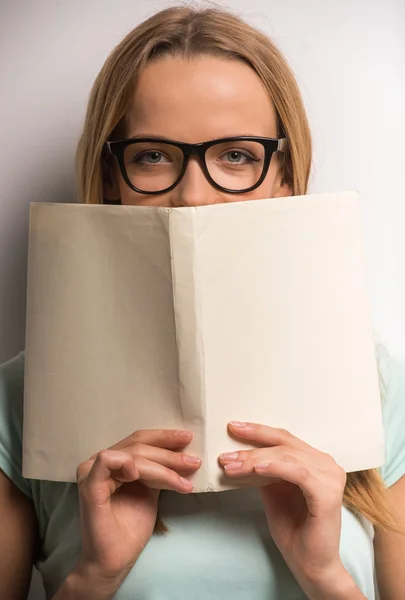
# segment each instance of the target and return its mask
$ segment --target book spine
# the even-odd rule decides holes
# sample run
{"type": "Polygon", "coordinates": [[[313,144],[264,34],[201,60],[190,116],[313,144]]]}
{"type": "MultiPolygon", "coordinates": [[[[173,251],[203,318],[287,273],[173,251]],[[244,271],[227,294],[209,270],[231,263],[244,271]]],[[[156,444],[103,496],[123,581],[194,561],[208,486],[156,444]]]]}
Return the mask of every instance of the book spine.
{"type": "Polygon", "coordinates": [[[169,211],[169,227],[174,311],[178,357],[179,380],[181,411],[184,427],[194,433],[193,440],[186,451],[200,457],[203,462],[201,469],[193,477],[194,491],[206,491],[208,487],[208,478],[206,454],[206,437],[205,432],[206,422],[205,378],[203,339],[198,257],[198,215],[196,210],[189,208],[187,210],[177,209],[169,211]]]}

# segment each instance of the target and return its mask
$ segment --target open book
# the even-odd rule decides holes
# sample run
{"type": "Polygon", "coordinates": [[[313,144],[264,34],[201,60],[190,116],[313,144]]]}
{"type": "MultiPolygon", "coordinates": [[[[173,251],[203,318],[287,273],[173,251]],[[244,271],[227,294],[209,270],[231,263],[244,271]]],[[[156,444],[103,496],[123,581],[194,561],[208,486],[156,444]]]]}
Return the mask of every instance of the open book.
{"type": "Polygon", "coordinates": [[[199,455],[204,462],[200,470],[193,478],[195,492],[214,491],[264,483],[263,478],[228,479],[218,463],[218,454],[250,446],[229,437],[226,424],[231,420],[251,421],[284,428],[319,449],[332,455],[348,472],[381,466],[384,459],[384,437],[370,305],[368,296],[358,192],[347,191],[196,207],[178,208],[31,203],[28,272],[25,388],[23,443],[23,475],[28,478],[76,482],[76,466],[101,449],[109,447],[138,429],[183,428],[192,430],[195,438],[186,451],[199,455]]]}

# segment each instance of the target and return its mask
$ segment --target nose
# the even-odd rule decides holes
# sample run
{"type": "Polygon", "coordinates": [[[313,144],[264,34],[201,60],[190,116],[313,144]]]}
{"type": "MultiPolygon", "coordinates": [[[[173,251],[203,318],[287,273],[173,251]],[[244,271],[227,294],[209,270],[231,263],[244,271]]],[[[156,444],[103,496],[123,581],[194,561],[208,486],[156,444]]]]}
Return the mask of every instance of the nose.
{"type": "Polygon", "coordinates": [[[214,204],[221,201],[221,192],[213,187],[207,179],[203,171],[198,157],[190,156],[185,173],[179,184],[171,191],[171,204],[176,207],[185,207],[200,206],[214,204]]]}

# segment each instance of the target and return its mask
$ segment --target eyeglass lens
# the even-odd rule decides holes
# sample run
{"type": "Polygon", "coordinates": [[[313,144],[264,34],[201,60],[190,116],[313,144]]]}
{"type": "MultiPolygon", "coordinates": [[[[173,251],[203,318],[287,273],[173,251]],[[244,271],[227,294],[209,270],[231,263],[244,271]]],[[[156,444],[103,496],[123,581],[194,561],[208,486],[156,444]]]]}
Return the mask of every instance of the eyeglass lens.
{"type": "MultiPolygon", "coordinates": [[[[181,150],[177,147],[165,142],[140,142],[125,146],[124,161],[127,175],[132,184],[137,188],[145,192],[157,192],[172,186],[179,177],[183,164],[183,155],[181,150]]],[[[205,156],[208,171],[213,180],[220,186],[235,191],[246,189],[256,184],[260,178],[264,168],[265,150],[262,144],[254,141],[233,141],[216,144],[208,148],[205,156]]]]}

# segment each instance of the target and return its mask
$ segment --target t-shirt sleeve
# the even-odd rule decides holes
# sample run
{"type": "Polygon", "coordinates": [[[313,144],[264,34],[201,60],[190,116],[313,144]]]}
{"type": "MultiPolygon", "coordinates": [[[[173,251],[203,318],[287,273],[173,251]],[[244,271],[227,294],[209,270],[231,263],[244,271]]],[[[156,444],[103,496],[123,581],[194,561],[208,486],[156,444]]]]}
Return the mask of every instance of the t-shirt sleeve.
{"type": "Polygon", "coordinates": [[[24,383],[24,355],[21,353],[12,359],[0,365],[0,467],[19,489],[32,499],[33,495],[30,480],[22,477],[22,435],[23,413],[24,383]]]}
{"type": "Polygon", "coordinates": [[[385,436],[385,461],[380,470],[382,476],[387,487],[389,487],[398,481],[405,473],[405,365],[390,355],[384,348],[380,348],[378,355],[378,361],[379,367],[383,417],[385,436]]]}

